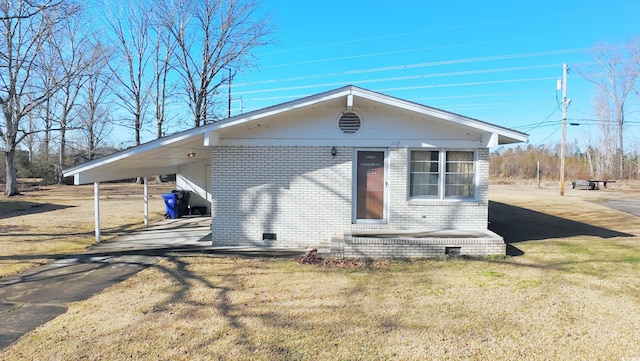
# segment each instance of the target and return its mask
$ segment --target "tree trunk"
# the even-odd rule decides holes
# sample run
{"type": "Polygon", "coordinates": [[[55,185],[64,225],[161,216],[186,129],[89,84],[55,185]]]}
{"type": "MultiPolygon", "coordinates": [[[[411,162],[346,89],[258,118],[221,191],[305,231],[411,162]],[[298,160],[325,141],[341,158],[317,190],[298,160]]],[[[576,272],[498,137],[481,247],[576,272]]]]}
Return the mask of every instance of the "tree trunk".
{"type": "Polygon", "coordinates": [[[65,165],[66,151],[65,152],[66,144],[66,129],[65,127],[61,127],[60,134],[60,138],[59,161],[59,175],[58,184],[62,184],[64,178],[62,172],[62,168],[63,170],[65,165]]]}
{"type": "Polygon", "coordinates": [[[619,158],[619,175],[620,179],[624,179],[624,151],[623,140],[624,136],[623,134],[624,114],[624,110],[623,106],[620,106],[619,111],[620,112],[619,117],[618,125],[619,143],[619,148],[618,152],[619,158]]]}
{"type": "Polygon", "coordinates": [[[13,196],[21,194],[18,189],[17,176],[17,172],[15,166],[15,147],[8,147],[9,149],[5,151],[6,169],[6,181],[5,196],[13,196]]]}

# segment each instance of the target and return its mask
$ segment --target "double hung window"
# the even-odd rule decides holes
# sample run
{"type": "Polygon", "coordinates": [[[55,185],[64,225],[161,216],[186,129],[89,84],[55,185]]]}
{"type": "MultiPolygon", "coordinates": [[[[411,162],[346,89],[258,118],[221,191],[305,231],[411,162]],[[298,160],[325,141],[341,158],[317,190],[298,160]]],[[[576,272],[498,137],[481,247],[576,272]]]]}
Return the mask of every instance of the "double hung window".
{"type": "Polygon", "coordinates": [[[409,193],[410,198],[458,199],[475,198],[475,155],[474,151],[444,150],[413,150],[410,156],[409,193]]]}

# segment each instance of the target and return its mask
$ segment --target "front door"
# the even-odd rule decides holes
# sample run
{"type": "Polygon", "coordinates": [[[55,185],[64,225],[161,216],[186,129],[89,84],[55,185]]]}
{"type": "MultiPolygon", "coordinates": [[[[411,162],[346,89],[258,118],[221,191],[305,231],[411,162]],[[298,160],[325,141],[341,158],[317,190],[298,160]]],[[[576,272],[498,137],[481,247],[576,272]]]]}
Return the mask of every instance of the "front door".
{"type": "Polygon", "coordinates": [[[385,151],[357,151],[356,182],[356,216],[357,220],[384,220],[384,215],[385,165],[384,161],[385,155],[385,151]]]}

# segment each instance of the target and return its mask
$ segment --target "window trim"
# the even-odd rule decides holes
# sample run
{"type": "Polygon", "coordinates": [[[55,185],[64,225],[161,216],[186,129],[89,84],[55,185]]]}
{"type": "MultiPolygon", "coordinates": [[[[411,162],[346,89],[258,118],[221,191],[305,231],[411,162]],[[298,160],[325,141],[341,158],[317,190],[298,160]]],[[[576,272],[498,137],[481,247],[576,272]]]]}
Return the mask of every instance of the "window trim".
{"type": "Polygon", "coordinates": [[[477,201],[478,193],[478,150],[467,148],[409,148],[407,159],[407,182],[406,193],[408,201],[445,201],[449,202],[462,201],[477,201]],[[424,151],[438,151],[438,196],[411,196],[411,174],[412,152],[424,151]],[[457,151],[473,153],[473,194],[471,197],[459,196],[445,196],[446,184],[446,177],[447,173],[446,168],[447,164],[446,155],[450,151],[454,152],[457,151]]]}

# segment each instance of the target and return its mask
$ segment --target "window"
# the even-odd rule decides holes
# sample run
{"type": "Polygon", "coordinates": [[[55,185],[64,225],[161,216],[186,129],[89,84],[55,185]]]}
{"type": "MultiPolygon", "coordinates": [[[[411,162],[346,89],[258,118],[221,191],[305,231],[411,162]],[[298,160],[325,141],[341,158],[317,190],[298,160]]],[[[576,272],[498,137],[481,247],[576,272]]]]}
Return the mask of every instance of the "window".
{"type": "Polygon", "coordinates": [[[470,198],[474,197],[474,174],[474,153],[467,151],[446,151],[445,196],[448,199],[452,197],[459,198],[470,198]]]}
{"type": "Polygon", "coordinates": [[[471,198],[475,197],[475,155],[473,151],[427,151],[418,150],[411,151],[409,183],[409,194],[411,198],[433,198],[437,199],[448,198],[471,198]]]}
{"type": "Polygon", "coordinates": [[[431,197],[439,197],[439,151],[413,151],[411,155],[410,188],[410,197],[417,197],[424,196],[431,197]]]}

